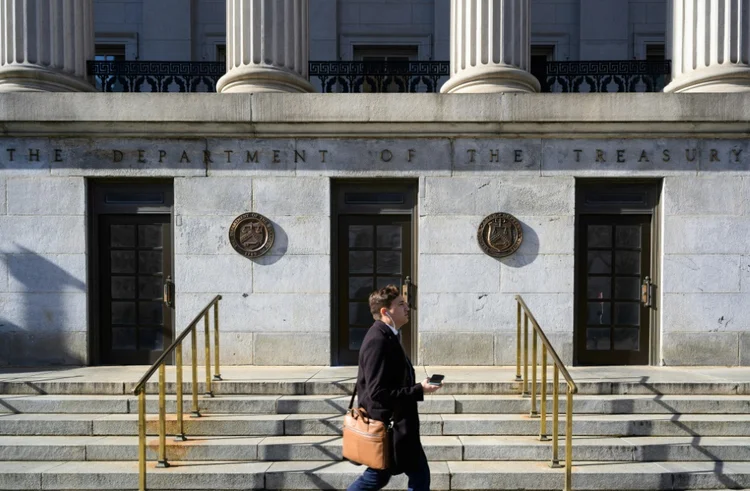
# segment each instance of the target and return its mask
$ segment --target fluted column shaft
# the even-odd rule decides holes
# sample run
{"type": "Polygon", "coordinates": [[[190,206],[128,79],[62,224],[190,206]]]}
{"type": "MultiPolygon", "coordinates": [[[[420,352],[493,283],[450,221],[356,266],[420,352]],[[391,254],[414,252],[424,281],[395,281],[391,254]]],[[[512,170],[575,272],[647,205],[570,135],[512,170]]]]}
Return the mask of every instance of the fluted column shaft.
{"type": "Polygon", "coordinates": [[[94,57],[94,33],[92,0],[0,0],[0,92],[17,91],[93,91],[93,86],[88,82],[86,62],[94,57]]]}
{"type": "Polygon", "coordinates": [[[530,61],[530,17],[529,0],[451,0],[451,78],[442,88],[443,93],[530,92],[538,92],[540,87],[536,78],[529,73],[530,61]]]}
{"type": "Polygon", "coordinates": [[[308,0],[227,0],[227,72],[218,82],[216,91],[225,93],[236,92],[309,92],[313,90],[307,79],[309,58],[308,0]]]}
{"type": "Polygon", "coordinates": [[[665,88],[665,92],[741,92],[750,91],[750,0],[673,0],[672,27],[672,82],[665,88]]]}

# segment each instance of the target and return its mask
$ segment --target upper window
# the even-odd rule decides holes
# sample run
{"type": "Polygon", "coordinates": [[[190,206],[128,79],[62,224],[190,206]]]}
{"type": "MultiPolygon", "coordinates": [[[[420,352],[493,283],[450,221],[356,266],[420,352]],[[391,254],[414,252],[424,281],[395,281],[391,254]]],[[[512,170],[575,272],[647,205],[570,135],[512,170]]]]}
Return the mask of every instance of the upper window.
{"type": "Polygon", "coordinates": [[[646,61],[665,61],[665,45],[662,43],[647,43],[646,46],[646,61]]]}
{"type": "Polygon", "coordinates": [[[541,77],[547,72],[546,63],[550,61],[554,61],[555,49],[555,45],[531,45],[530,50],[530,72],[535,76],[541,80],[541,77]]]}
{"type": "Polygon", "coordinates": [[[126,46],[123,44],[95,44],[95,61],[124,61],[126,58],[126,46]]]}
{"type": "Polygon", "coordinates": [[[226,62],[226,44],[217,44],[216,47],[215,60],[218,62],[226,62]]]}
{"type": "Polygon", "coordinates": [[[384,46],[360,45],[353,48],[354,60],[365,62],[365,75],[362,82],[362,92],[366,93],[385,92],[407,92],[409,87],[410,79],[408,72],[408,62],[418,60],[418,47],[406,45],[388,45],[384,46]],[[386,63],[391,66],[381,66],[381,63],[386,63]],[[373,64],[368,67],[368,63],[373,64]]]}
{"type": "Polygon", "coordinates": [[[530,50],[531,63],[537,62],[541,62],[554,61],[555,47],[554,45],[531,45],[530,50]]]}
{"type": "Polygon", "coordinates": [[[418,46],[400,46],[396,45],[390,46],[372,46],[363,45],[354,47],[354,61],[387,61],[391,62],[406,61],[414,61],[418,60],[418,46]]]}
{"type": "MultiPolygon", "coordinates": [[[[95,44],[95,52],[94,61],[122,61],[126,60],[126,46],[123,44],[95,44]]],[[[95,82],[95,86],[100,92],[103,88],[104,84],[111,83],[113,77],[100,76],[98,75],[94,77],[95,82]]]]}

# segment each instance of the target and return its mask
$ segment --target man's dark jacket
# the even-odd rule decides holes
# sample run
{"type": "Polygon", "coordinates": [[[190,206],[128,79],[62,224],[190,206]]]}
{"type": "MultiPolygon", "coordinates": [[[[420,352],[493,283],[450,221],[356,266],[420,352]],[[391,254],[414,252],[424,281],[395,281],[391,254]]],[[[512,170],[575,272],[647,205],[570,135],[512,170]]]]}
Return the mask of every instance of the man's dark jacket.
{"type": "Polygon", "coordinates": [[[417,403],[424,398],[422,385],[416,382],[414,370],[397,337],[385,323],[377,320],[367,332],[360,349],[357,382],[357,392],[359,405],[364,408],[372,418],[387,423],[393,417],[393,463],[390,469],[393,474],[415,469],[423,452],[419,432],[420,427],[417,403]]]}

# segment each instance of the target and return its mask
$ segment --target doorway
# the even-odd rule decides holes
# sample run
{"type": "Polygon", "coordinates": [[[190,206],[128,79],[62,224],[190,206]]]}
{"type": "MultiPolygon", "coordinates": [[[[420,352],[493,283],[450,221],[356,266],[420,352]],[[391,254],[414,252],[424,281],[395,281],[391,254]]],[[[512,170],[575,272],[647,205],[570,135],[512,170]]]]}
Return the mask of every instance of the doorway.
{"type": "Polygon", "coordinates": [[[643,183],[582,182],[577,188],[576,259],[576,305],[575,346],[577,365],[645,365],[652,362],[655,350],[656,332],[656,299],[657,271],[656,262],[657,236],[655,227],[658,195],[658,183],[643,183]]]}
{"type": "Polygon", "coordinates": [[[139,365],[153,363],[172,342],[174,335],[174,309],[171,279],[173,275],[172,219],[173,192],[171,183],[92,182],[90,186],[90,243],[92,247],[90,270],[92,283],[91,302],[92,337],[98,347],[95,359],[101,364],[139,365]]]}
{"type": "Polygon", "coordinates": [[[401,328],[401,340],[406,352],[412,359],[416,350],[416,322],[413,315],[416,305],[412,280],[415,276],[415,224],[416,184],[390,183],[342,183],[334,186],[333,242],[335,248],[333,266],[333,345],[334,365],[356,365],[362,340],[374,321],[369,309],[368,296],[375,290],[391,284],[398,286],[408,295],[411,309],[410,322],[401,328]]]}

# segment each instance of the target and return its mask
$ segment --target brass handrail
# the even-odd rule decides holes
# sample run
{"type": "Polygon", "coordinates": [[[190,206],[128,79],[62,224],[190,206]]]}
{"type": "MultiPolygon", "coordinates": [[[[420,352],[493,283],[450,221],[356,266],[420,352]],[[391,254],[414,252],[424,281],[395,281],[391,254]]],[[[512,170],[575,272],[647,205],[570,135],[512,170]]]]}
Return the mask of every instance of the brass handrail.
{"type": "Polygon", "coordinates": [[[183,412],[182,359],[182,343],[187,336],[191,334],[192,392],[192,417],[201,417],[198,404],[197,341],[197,326],[202,317],[204,321],[205,343],[206,396],[213,397],[211,385],[211,370],[209,312],[214,307],[214,324],[215,374],[213,380],[222,381],[220,373],[219,342],[219,302],[223,297],[217,294],[180,334],[147,371],[131,391],[138,396],[139,417],[138,421],[139,441],[139,491],[146,491],[146,384],[158,369],[159,375],[159,446],[157,467],[169,467],[166,451],[166,360],[174,351],[176,366],[177,423],[176,441],[187,441],[184,429],[183,412]]]}
{"type": "Polygon", "coordinates": [[[561,372],[567,384],[565,450],[566,448],[565,477],[565,484],[564,491],[571,491],[572,471],[572,444],[573,394],[578,392],[577,386],[528,307],[520,295],[516,295],[517,313],[517,349],[516,380],[521,382],[521,396],[531,396],[530,418],[540,417],[540,432],[539,437],[540,441],[549,441],[546,428],[547,420],[547,355],[551,357],[554,366],[553,379],[553,430],[551,467],[560,468],[558,452],[559,396],[559,376],[561,372]],[[538,362],[537,337],[542,341],[540,416],[537,411],[537,366],[538,362]],[[528,344],[529,320],[532,325],[532,392],[528,393],[528,344]],[[522,350],[523,352],[523,377],[521,371],[522,350]],[[522,346],[522,323],[523,325],[523,350],[522,346]]]}

